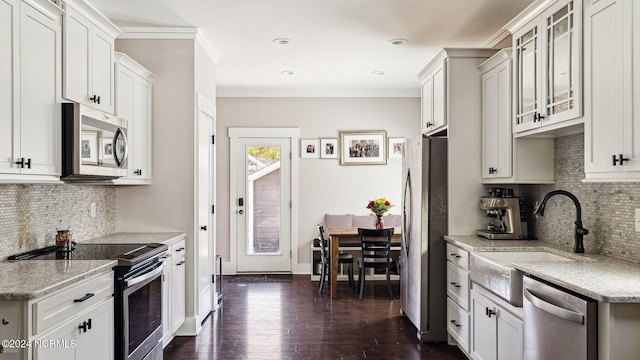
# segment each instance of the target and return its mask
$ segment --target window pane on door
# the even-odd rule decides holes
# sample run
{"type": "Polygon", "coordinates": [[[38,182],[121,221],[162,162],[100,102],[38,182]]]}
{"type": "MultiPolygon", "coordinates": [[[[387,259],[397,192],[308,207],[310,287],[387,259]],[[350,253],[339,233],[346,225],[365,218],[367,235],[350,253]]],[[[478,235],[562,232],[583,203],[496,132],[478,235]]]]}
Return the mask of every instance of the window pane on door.
{"type": "Polygon", "coordinates": [[[282,185],[280,167],[281,147],[247,147],[247,210],[248,232],[246,249],[248,254],[279,254],[280,250],[282,205],[281,200],[282,185]]]}

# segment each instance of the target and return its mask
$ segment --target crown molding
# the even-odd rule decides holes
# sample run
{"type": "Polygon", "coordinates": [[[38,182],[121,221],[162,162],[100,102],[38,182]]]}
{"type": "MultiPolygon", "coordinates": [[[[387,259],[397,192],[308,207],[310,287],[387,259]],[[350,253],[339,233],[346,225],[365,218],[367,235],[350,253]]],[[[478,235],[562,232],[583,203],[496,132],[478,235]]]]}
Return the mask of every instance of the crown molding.
{"type": "Polygon", "coordinates": [[[124,32],[117,39],[149,39],[194,40],[201,45],[205,52],[209,55],[216,65],[219,63],[219,57],[215,52],[209,43],[201,34],[197,28],[193,27],[121,27],[120,29],[124,32]]]}

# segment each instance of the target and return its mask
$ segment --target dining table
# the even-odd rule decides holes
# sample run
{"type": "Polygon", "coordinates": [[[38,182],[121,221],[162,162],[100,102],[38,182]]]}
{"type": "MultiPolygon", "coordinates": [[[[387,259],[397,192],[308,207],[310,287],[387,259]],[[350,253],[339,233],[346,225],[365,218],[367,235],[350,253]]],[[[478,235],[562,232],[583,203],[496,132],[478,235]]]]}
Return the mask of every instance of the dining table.
{"type": "MultiPolygon", "coordinates": [[[[330,282],[329,280],[331,298],[333,299],[337,298],[337,288],[338,266],[339,246],[346,246],[360,248],[361,243],[358,234],[358,227],[327,227],[327,231],[330,239],[329,245],[330,267],[330,282]]],[[[402,236],[401,226],[395,226],[392,238],[392,245],[395,243],[399,244],[401,241],[401,234],[402,236]]]]}

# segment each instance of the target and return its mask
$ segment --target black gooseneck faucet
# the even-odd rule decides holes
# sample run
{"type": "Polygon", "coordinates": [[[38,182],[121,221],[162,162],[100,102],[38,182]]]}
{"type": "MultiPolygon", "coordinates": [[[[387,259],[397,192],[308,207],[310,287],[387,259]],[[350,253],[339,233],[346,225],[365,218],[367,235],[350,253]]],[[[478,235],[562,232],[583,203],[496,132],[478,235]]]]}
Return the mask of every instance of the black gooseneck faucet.
{"type": "Polygon", "coordinates": [[[563,190],[555,190],[546,194],[544,198],[536,209],[535,208],[534,214],[544,216],[544,212],[546,203],[552,196],[557,195],[564,195],[570,198],[573,202],[576,208],[576,212],[575,231],[574,230],[575,238],[574,247],[573,249],[574,253],[584,253],[583,239],[583,235],[587,235],[589,232],[588,230],[583,228],[581,218],[581,207],[579,202],[577,198],[571,193],[567,191],[563,190]]]}

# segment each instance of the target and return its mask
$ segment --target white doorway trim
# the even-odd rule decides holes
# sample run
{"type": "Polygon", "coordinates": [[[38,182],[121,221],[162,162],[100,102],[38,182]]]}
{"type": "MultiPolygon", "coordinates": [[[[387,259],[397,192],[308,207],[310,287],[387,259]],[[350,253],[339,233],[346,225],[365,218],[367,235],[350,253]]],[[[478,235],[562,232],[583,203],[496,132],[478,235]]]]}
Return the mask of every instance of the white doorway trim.
{"type": "MultiPolygon", "coordinates": [[[[298,262],[298,253],[299,249],[298,240],[298,225],[299,221],[298,217],[299,209],[298,160],[300,128],[234,128],[230,127],[228,130],[228,135],[230,139],[230,184],[229,211],[235,212],[236,204],[237,183],[234,178],[238,171],[237,166],[238,162],[236,149],[238,138],[290,138],[291,160],[291,268],[293,273],[300,273],[300,268],[298,262]]],[[[228,265],[224,272],[226,274],[237,274],[237,246],[234,239],[237,239],[237,217],[230,213],[230,257],[228,265]]],[[[308,268],[303,270],[308,272],[308,268]]]]}

